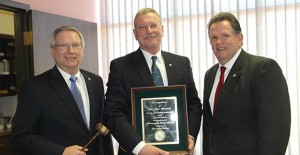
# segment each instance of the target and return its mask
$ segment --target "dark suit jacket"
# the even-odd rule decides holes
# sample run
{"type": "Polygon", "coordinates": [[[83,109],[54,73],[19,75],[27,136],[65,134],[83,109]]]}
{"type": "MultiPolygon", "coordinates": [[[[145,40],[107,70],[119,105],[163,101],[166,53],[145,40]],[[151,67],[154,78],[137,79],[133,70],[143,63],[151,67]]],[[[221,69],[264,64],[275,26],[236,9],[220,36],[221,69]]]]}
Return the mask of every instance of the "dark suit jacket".
{"type": "Polygon", "coordinates": [[[217,70],[218,64],[215,65],[207,71],[205,78],[203,111],[204,109],[203,124],[203,150],[205,155],[284,155],[288,144],[290,129],[290,104],[287,84],[283,74],[279,66],[274,60],[257,56],[251,55],[242,50],[242,51],[234,64],[220,92],[216,110],[216,114],[212,117],[211,109],[209,99],[217,70]]]}
{"type": "MultiPolygon", "coordinates": [[[[134,148],[142,139],[134,130],[131,123],[132,119],[131,104],[131,88],[138,87],[155,86],[149,68],[141,50],[139,48],[138,50],[120,58],[111,61],[109,79],[107,85],[108,87],[106,95],[106,105],[105,112],[109,117],[109,121],[108,125],[113,135],[119,143],[123,150],[119,150],[119,154],[123,154],[125,149],[129,155],[134,148]]],[[[200,127],[202,111],[200,101],[194,82],[190,62],[188,58],[162,51],[162,55],[164,59],[166,68],[169,85],[186,85],[187,97],[187,101],[189,130],[189,134],[196,138],[200,127]]]]}
{"type": "MultiPolygon", "coordinates": [[[[24,83],[19,95],[16,113],[13,120],[12,135],[12,143],[22,154],[39,155],[61,155],[67,146],[76,145],[84,146],[95,133],[95,127],[97,123],[102,121],[102,115],[104,104],[104,95],[103,82],[101,77],[86,71],[82,70],[81,71],[85,79],[89,96],[90,106],[90,131],[86,126],[75,101],[68,86],[56,66],[54,68],[30,79],[24,83]]],[[[112,155],[112,145],[110,136],[106,137],[99,136],[88,148],[88,155],[112,155]]]]}

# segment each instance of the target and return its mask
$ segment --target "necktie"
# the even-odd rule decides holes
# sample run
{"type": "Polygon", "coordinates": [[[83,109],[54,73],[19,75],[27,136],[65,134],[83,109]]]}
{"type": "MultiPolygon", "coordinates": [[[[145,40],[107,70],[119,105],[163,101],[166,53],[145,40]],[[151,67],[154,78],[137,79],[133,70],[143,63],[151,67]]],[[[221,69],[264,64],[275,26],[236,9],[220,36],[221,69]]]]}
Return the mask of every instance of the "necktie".
{"type": "Polygon", "coordinates": [[[157,57],[155,56],[153,56],[151,57],[152,61],[152,66],[151,71],[152,69],[152,75],[154,82],[156,86],[164,86],[164,85],[160,71],[156,64],[157,57]]]}
{"type": "Polygon", "coordinates": [[[76,84],[77,77],[75,76],[71,76],[69,80],[71,81],[71,84],[70,89],[75,100],[80,111],[81,115],[84,120],[87,126],[87,122],[85,113],[84,109],[83,102],[80,91],[79,90],[76,84]]]}
{"type": "Polygon", "coordinates": [[[217,84],[217,88],[215,94],[214,102],[213,115],[215,114],[216,106],[219,94],[220,91],[223,85],[224,81],[224,74],[226,67],[222,66],[221,66],[220,70],[221,68],[221,73],[218,85],[217,84]]]}

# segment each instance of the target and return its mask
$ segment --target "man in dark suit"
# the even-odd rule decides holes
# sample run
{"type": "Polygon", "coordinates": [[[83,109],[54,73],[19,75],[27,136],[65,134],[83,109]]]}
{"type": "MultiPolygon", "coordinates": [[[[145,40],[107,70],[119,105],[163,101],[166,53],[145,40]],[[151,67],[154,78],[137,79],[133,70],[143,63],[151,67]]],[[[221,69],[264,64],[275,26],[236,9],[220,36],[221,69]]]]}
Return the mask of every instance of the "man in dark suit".
{"type": "Polygon", "coordinates": [[[13,119],[12,136],[12,142],[21,154],[28,155],[112,155],[113,153],[111,140],[110,136],[104,137],[98,136],[96,140],[91,143],[87,150],[81,151],[82,148],[95,133],[95,128],[96,124],[102,121],[102,113],[104,106],[104,91],[102,77],[78,68],[82,59],[84,54],[84,39],[82,35],[76,28],[68,26],[62,26],[53,32],[50,45],[51,49],[51,53],[55,61],[56,65],[51,69],[24,82],[23,86],[19,94],[18,103],[16,113],[13,119]],[[69,79],[72,76],[77,76],[76,85],[81,95],[83,108],[77,107],[77,102],[70,91],[71,83],[69,79]],[[79,112],[82,109],[83,113],[79,112]]]}
{"type": "Polygon", "coordinates": [[[134,28],[133,32],[137,41],[139,42],[140,48],[136,51],[124,56],[111,61],[109,78],[107,85],[108,87],[106,95],[105,114],[108,115],[108,126],[112,134],[119,143],[121,149],[119,149],[119,154],[136,154],[143,155],[147,154],[156,155],[170,154],[154,146],[147,145],[137,133],[132,126],[131,93],[131,88],[139,87],[156,86],[151,74],[152,56],[157,56],[157,61],[156,63],[162,75],[163,82],[163,86],[174,85],[186,85],[187,97],[187,105],[189,129],[189,145],[190,153],[193,154],[194,146],[200,127],[202,111],[200,102],[193,78],[190,62],[188,58],[169,53],[161,50],[161,41],[163,34],[163,26],[161,23],[161,18],[155,10],[148,8],[144,8],[137,13],[134,20],[134,28]]]}
{"type": "Polygon", "coordinates": [[[203,122],[203,149],[204,155],[284,155],[286,150],[289,138],[291,118],[290,111],[290,103],[287,84],[281,69],[277,63],[271,59],[252,55],[247,53],[241,48],[243,43],[243,37],[239,23],[235,16],[230,13],[223,12],[216,15],[211,19],[208,25],[208,32],[212,49],[219,62],[207,71],[205,77],[203,111],[204,111],[203,122]],[[220,91],[218,96],[214,96],[219,83],[219,79],[224,79],[224,83],[220,91]],[[219,68],[222,66],[226,67],[223,78],[219,68]]]}

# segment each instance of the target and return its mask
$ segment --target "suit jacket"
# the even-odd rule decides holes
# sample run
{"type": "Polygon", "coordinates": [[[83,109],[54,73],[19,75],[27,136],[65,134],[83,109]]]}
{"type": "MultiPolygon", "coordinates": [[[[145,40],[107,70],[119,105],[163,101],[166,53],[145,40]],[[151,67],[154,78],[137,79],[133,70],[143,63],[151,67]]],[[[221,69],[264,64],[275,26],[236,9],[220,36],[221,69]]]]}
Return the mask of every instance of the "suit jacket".
{"type": "Polygon", "coordinates": [[[203,150],[205,155],[268,155],[284,155],[288,144],[290,129],[290,104],[287,84],[283,74],[279,66],[274,60],[249,54],[242,50],[240,54],[229,73],[225,82],[220,92],[214,118],[212,115],[209,99],[218,67],[218,63],[207,71],[205,78],[203,111],[204,109],[203,124],[203,150]]]}
{"type": "MultiPolygon", "coordinates": [[[[12,135],[12,143],[22,154],[39,155],[61,155],[67,146],[76,145],[84,146],[95,133],[95,128],[96,124],[102,121],[102,115],[104,104],[104,95],[103,82],[101,77],[92,73],[82,70],[80,70],[85,80],[89,96],[90,108],[90,129],[87,128],[81,115],[76,103],[68,86],[56,66],[54,68],[30,79],[24,83],[20,93],[19,94],[17,110],[13,120],[12,135]]],[[[111,138],[110,136],[106,137],[99,136],[88,148],[90,150],[86,153],[89,155],[113,155],[111,138]]]]}
{"type": "MultiPolygon", "coordinates": [[[[105,114],[108,115],[109,121],[108,125],[112,134],[120,144],[121,150],[119,150],[119,154],[130,154],[134,148],[142,139],[133,128],[131,123],[132,121],[131,98],[131,88],[140,87],[155,86],[153,79],[145,58],[141,50],[140,49],[127,55],[111,61],[109,78],[107,85],[108,87],[106,95],[106,103],[105,114]]],[[[199,131],[201,120],[202,111],[200,102],[193,78],[190,62],[188,58],[162,51],[162,55],[164,59],[166,68],[169,85],[186,85],[187,97],[188,122],[189,124],[189,134],[196,138],[199,131]]]]}

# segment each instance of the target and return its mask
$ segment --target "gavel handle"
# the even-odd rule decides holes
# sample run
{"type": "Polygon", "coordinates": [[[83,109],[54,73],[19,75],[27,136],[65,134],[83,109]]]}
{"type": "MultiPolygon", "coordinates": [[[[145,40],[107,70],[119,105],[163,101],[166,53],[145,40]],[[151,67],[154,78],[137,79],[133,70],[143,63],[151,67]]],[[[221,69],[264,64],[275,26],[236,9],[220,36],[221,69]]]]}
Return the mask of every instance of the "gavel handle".
{"type": "Polygon", "coordinates": [[[96,140],[96,137],[101,133],[97,132],[88,142],[81,150],[82,151],[86,150],[86,149],[95,138],[96,140]]]}

